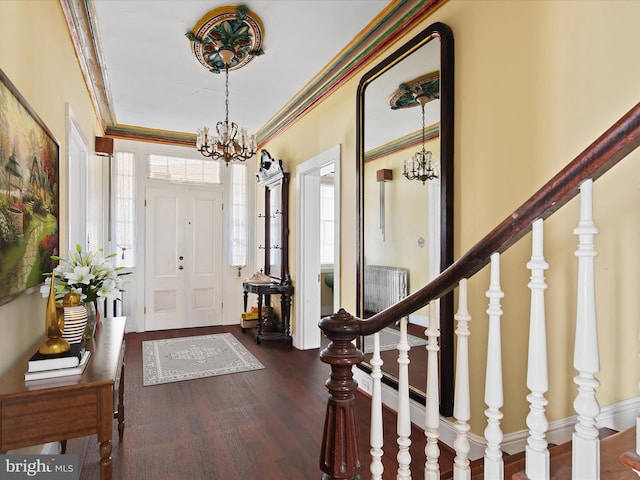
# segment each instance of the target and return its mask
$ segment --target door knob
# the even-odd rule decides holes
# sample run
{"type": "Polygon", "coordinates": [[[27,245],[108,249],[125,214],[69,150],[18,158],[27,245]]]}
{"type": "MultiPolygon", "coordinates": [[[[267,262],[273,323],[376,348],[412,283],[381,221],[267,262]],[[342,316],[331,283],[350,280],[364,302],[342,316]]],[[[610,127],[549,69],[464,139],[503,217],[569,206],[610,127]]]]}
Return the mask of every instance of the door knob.
{"type": "Polygon", "coordinates": [[[183,270],[184,268],[181,264],[179,267],[179,270],[183,270]]]}
{"type": "Polygon", "coordinates": [[[183,260],[185,258],[183,256],[179,256],[179,260],[183,260]]]}

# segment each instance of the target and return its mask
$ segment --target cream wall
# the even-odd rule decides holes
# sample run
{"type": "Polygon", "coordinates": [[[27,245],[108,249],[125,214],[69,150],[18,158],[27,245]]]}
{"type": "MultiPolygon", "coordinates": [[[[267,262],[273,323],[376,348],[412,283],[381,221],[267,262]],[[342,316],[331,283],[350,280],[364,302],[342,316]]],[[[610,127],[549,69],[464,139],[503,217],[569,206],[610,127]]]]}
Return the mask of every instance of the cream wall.
{"type": "MultiPolygon", "coordinates": [[[[432,22],[441,21],[451,26],[455,39],[455,258],[462,254],[639,101],[640,65],[636,60],[640,34],[636,24],[640,14],[640,2],[614,1],[558,2],[450,0],[401,41],[399,45],[432,22]]],[[[637,152],[595,185],[597,204],[595,219],[602,232],[597,239],[598,309],[601,340],[600,404],[604,405],[637,395],[637,369],[639,296],[633,287],[640,262],[635,244],[640,232],[637,152]]],[[[342,144],[341,292],[343,308],[355,312],[356,233],[355,94],[359,78],[354,78],[265,147],[275,156],[282,159],[294,179],[296,165],[338,143],[342,144]]],[[[572,232],[577,220],[575,201],[548,223],[545,253],[552,268],[547,273],[547,316],[551,372],[548,415],[553,421],[573,414],[571,405],[576,392],[572,357],[575,310],[576,239],[572,232]]],[[[502,278],[504,294],[502,325],[505,393],[503,432],[522,430],[527,412],[525,374],[528,305],[526,264],[530,248],[526,241],[502,257],[502,278]]],[[[485,270],[470,282],[471,296],[472,431],[481,435],[485,422],[483,413],[484,367],[486,337],[487,275],[485,270]]],[[[291,196],[291,238],[295,238],[295,196],[291,196]]],[[[291,270],[295,275],[295,244],[290,249],[291,270]]]]}
{"type": "MultiPolygon", "coordinates": [[[[47,0],[16,1],[0,1],[0,67],[55,136],[60,144],[61,159],[60,172],[60,230],[62,251],[67,251],[66,214],[67,176],[66,159],[66,115],[68,103],[92,150],[94,137],[103,134],[96,117],[78,64],[62,10],[59,2],[47,0]]],[[[19,297],[10,303],[0,306],[0,352],[0,373],[4,371],[44,333],[44,316],[45,302],[37,292],[19,297]]]]}

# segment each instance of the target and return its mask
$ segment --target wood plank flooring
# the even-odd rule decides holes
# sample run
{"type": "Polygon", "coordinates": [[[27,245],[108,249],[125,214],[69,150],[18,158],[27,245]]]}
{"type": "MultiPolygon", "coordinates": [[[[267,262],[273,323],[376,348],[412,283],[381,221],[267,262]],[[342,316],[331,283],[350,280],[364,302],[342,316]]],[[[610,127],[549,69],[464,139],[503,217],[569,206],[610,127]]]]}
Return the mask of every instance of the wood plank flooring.
{"type": "MultiPolygon", "coordinates": [[[[256,345],[251,332],[241,333],[239,326],[230,326],[126,334],[125,428],[123,444],[118,443],[115,422],[112,454],[114,479],[127,480],[243,480],[247,479],[286,480],[320,479],[319,457],[327,395],[324,384],[329,375],[329,366],[319,361],[319,350],[301,351],[278,342],[266,342],[256,345]],[[145,340],[217,333],[231,332],[264,364],[266,369],[221,376],[146,387],[142,386],[141,342],[145,340]]],[[[82,467],[80,480],[99,479],[97,440],[94,436],[69,440],[66,452],[80,454],[82,467]]],[[[362,479],[369,478],[369,401],[364,395],[358,394],[358,408],[360,423],[362,479]]],[[[395,414],[387,412],[385,418],[386,445],[384,461],[387,478],[395,478],[395,414]]],[[[411,452],[413,460],[412,478],[423,478],[421,471],[424,465],[424,434],[415,427],[411,452]]],[[[442,464],[451,465],[452,455],[448,447],[441,447],[442,464]]]]}

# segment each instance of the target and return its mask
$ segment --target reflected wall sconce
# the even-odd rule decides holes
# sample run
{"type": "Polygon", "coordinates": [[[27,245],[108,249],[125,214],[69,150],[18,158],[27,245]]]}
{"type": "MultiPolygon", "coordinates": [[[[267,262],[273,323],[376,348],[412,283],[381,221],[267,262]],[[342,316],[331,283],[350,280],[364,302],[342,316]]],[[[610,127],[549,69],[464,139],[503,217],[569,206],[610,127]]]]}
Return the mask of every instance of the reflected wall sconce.
{"type": "Polygon", "coordinates": [[[376,171],[376,178],[380,185],[380,191],[379,214],[380,229],[382,236],[384,242],[385,239],[385,182],[393,180],[393,174],[392,170],[388,169],[381,169],[376,171]]]}

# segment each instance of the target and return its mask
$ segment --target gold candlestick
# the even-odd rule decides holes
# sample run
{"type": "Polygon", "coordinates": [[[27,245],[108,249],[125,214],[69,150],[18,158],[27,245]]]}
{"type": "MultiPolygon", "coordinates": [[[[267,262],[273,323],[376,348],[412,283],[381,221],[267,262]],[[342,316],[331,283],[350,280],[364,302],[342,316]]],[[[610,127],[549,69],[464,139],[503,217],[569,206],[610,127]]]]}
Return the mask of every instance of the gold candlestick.
{"type": "Polygon", "coordinates": [[[70,349],[70,345],[66,339],[62,338],[62,334],[64,330],[64,311],[62,306],[57,306],[55,299],[55,290],[54,286],[56,273],[52,272],[50,293],[48,298],[45,316],[45,330],[48,338],[40,348],[39,352],[46,355],[50,355],[64,353],[70,349]]]}

